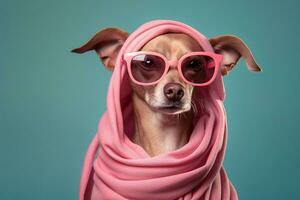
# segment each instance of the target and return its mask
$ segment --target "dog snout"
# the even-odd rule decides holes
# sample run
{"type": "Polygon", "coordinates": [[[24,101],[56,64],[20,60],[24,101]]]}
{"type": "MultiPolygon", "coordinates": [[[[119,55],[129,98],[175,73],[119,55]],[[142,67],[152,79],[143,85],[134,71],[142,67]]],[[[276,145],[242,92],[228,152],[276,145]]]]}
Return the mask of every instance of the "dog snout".
{"type": "Polygon", "coordinates": [[[167,99],[174,102],[177,101],[182,100],[180,99],[184,96],[184,92],[181,85],[177,83],[169,83],[164,86],[164,94],[167,99]]]}

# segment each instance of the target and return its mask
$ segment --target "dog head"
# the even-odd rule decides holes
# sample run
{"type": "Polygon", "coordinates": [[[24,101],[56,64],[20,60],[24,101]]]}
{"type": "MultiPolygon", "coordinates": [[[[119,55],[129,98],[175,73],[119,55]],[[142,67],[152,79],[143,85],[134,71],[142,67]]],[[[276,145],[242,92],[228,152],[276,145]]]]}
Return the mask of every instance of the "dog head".
{"type": "MultiPolygon", "coordinates": [[[[133,93],[147,104],[153,110],[166,114],[177,114],[184,113],[194,108],[192,99],[194,87],[182,80],[176,67],[178,66],[172,65],[164,77],[156,84],[148,86],[138,84],[131,82],[133,93]]],[[[250,50],[244,42],[238,37],[231,35],[222,35],[212,38],[209,40],[216,53],[223,55],[220,68],[222,76],[226,75],[234,68],[241,57],[245,59],[248,69],[252,71],[261,71],[260,67],[257,64],[250,50]]],[[[85,44],[79,48],[73,49],[72,52],[83,53],[94,49],[105,67],[110,70],[113,70],[115,65],[116,59],[119,51],[129,35],[127,32],[117,28],[107,28],[97,33],[85,44]]],[[[182,33],[165,33],[154,38],[146,43],[140,50],[141,51],[155,52],[161,54],[168,60],[178,60],[184,55],[191,52],[196,52],[203,51],[202,47],[191,37],[182,33]]]]}

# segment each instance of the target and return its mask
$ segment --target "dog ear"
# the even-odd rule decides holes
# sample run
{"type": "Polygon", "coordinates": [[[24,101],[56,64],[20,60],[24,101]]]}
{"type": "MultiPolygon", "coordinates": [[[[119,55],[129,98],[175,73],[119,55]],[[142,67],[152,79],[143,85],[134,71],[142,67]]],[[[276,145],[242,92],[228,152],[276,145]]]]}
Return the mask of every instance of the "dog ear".
{"type": "Polygon", "coordinates": [[[239,61],[240,57],[243,57],[249,70],[257,72],[262,71],[260,67],[256,62],[250,50],[246,44],[239,38],[233,35],[221,35],[210,39],[209,40],[216,53],[222,54],[223,55],[223,59],[221,63],[221,72],[223,76],[228,74],[237,63],[239,61]]]}
{"type": "Polygon", "coordinates": [[[118,28],[106,28],[96,33],[87,43],[80,47],[72,50],[72,52],[79,53],[83,53],[87,51],[94,50],[97,54],[101,60],[105,67],[106,66],[109,70],[113,70],[118,53],[129,34],[126,32],[118,28]]]}

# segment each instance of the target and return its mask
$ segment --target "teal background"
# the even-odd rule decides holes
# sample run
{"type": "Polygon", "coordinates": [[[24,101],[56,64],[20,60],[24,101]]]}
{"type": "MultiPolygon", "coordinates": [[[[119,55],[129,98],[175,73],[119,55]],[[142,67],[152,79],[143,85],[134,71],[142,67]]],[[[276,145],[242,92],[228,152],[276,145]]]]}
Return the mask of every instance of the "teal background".
{"type": "Polygon", "coordinates": [[[153,19],[168,19],[179,20],[192,26],[208,37],[212,37],[221,34],[234,34],[242,38],[251,49],[257,61],[263,68],[263,73],[253,73],[248,71],[243,60],[224,80],[227,94],[225,104],[227,112],[229,136],[224,165],[231,180],[238,192],[239,198],[243,200],[264,199],[300,199],[299,181],[300,177],[298,171],[300,167],[299,154],[300,150],[299,113],[299,76],[300,72],[299,61],[299,1],[210,1],[206,0],[184,1],[104,1],[38,0],[17,1],[1,0],[0,13],[0,156],[0,200],[24,199],[29,200],[56,200],[77,199],[81,169],[85,153],[90,142],[97,129],[98,121],[105,109],[106,93],[111,73],[105,70],[93,52],[82,55],[71,54],[70,50],[81,45],[99,30],[106,27],[119,27],[131,32],[144,23],[153,19]]]}

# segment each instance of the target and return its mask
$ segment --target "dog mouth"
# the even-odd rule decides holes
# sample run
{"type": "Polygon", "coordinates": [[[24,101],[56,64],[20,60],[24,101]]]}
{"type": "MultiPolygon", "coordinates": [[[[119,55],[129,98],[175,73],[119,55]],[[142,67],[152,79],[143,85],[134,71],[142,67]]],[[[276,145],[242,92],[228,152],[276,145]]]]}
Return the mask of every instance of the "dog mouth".
{"type": "Polygon", "coordinates": [[[182,113],[184,110],[181,103],[176,103],[178,104],[173,104],[169,105],[159,106],[155,108],[157,111],[165,114],[173,114],[171,115],[182,113]]]}

